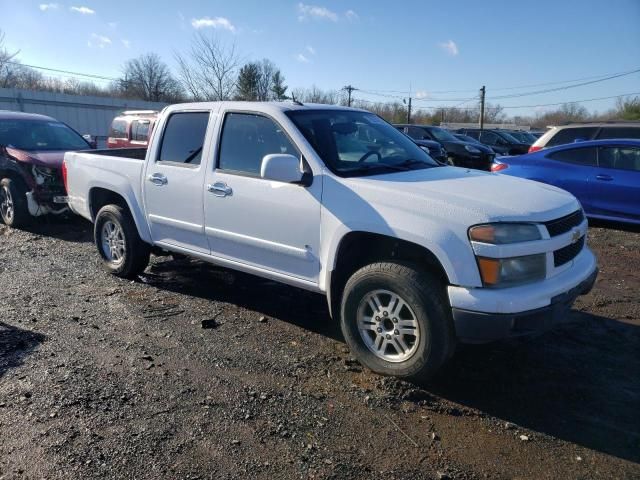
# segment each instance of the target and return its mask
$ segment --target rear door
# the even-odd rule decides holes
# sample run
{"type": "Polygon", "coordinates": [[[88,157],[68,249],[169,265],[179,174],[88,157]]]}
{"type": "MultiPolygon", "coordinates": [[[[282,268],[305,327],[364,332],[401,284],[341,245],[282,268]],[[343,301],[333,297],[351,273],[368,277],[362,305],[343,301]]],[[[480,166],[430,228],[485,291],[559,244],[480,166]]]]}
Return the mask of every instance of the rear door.
{"type": "Polygon", "coordinates": [[[640,148],[621,145],[613,146],[598,147],[598,166],[593,175],[594,195],[593,201],[594,213],[606,216],[617,217],[622,217],[635,220],[640,220],[640,148]]]}
{"type": "Polygon", "coordinates": [[[569,191],[578,199],[587,213],[593,210],[593,179],[596,175],[597,167],[596,151],[595,147],[576,147],[574,148],[567,148],[546,154],[546,168],[543,168],[544,171],[545,183],[549,183],[569,191]]]}
{"type": "Polygon", "coordinates": [[[273,181],[260,178],[262,158],[269,154],[290,154],[300,158],[303,164],[302,155],[282,125],[273,118],[260,113],[228,111],[224,114],[222,128],[216,154],[216,168],[209,168],[207,173],[205,198],[206,232],[213,255],[231,261],[317,283],[319,271],[320,217],[322,183],[320,175],[308,186],[273,181]]]}
{"type": "Polygon", "coordinates": [[[203,152],[204,146],[210,144],[205,140],[210,122],[211,111],[207,110],[195,110],[191,111],[176,111],[169,114],[162,124],[158,125],[160,137],[149,153],[143,185],[145,207],[153,241],[209,254],[209,247],[204,232],[203,190],[205,171],[202,159],[207,157],[203,152]]]}

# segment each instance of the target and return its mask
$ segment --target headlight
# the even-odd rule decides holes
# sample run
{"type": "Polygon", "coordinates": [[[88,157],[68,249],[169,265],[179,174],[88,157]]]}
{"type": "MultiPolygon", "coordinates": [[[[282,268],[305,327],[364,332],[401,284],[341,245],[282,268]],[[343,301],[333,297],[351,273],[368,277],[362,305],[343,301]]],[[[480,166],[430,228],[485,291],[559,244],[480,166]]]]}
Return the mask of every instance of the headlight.
{"type": "Polygon", "coordinates": [[[492,244],[505,244],[522,242],[540,240],[542,237],[538,228],[535,224],[517,223],[496,223],[492,224],[486,224],[474,226],[469,229],[469,238],[473,241],[492,244]]]}
{"type": "Polygon", "coordinates": [[[500,287],[511,286],[531,282],[545,278],[546,272],[546,253],[532,255],[498,259],[492,258],[478,257],[478,264],[483,284],[489,287],[500,287]]]}
{"type": "Polygon", "coordinates": [[[481,153],[481,151],[475,147],[470,145],[465,145],[464,147],[467,152],[477,154],[481,153]]]}

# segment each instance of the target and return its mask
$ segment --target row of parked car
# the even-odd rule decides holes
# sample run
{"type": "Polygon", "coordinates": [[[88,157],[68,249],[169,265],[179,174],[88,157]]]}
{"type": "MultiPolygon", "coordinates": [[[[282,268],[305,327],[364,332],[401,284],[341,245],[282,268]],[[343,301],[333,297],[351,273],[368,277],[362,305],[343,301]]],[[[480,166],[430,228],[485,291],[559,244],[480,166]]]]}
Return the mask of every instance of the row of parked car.
{"type": "MultiPolygon", "coordinates": [[[[443,164],[520,176],[556,185],[570,191],[581,200],[587,213],[595,217],[640,223],[640,207],[638,151],[634,142],[621,143],[616,139],[640,139],[640,122],[609,122],[562,125],[550,128],[547,132],[510,131],[497,129],[461,129],[454,131],[431,125],[399,124],[393,125],[408,136],[434,159],[443,164]]],[[[66,212],[65,193],[59,171],[64,151],[82,150],[96,147],[88,136],[82,136],[66,125],[49,117],[3,111],[0,115],[0,144],[3,150],[0,156],[0,213],[7,224],[20,225],[33,217],[66,212]]],[[[114,118],[107,141],[107,148],[146,148],[159,115],[156,110],[126,111],[114,118]]]]}

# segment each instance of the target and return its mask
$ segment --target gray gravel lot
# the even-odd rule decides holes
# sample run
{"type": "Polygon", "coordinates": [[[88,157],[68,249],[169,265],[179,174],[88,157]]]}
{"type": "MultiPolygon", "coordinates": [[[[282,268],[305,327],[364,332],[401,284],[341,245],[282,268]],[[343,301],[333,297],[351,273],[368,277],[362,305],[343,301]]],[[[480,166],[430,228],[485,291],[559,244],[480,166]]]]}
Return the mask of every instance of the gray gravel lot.
{"type": "Polygon", "coordinates": [[[328,314],[323,297],[264,280],[220,269],[186,259],[154,258],[152,267],[135,283],[118,279],[101,271],[88,223],[75,219],[57,223],[42,222],[27,232],[0,227],[0,478],[142,478],[291,479],[297,478],[474,479],[640,478],[640,233],[591,227],[591,244],[599,257],[601,274],[593,292],[578,301],[569,324],[535,339],[460,349],[453,361],[430,385],[418,386],[371,374],[353,361],[328,314]]]}

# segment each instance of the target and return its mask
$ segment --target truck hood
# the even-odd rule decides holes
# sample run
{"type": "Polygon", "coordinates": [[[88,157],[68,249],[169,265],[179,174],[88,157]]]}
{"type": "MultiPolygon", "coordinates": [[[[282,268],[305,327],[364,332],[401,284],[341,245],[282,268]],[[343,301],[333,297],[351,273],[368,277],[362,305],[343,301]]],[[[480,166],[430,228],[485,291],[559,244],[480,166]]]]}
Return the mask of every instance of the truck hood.
{"type": "Polygon", "coordinates": [[[65,151],[27,151],[18,149],[11,147],[6,147],[7,153],[17,160],[29,164],[46,167],[57,169],[61,168],[64,157],[65,151]]]}
{"type": "Polygon", "coordinates": [[[574,196],[559,188],[529,180],[455,167],[438,167],[433,168],[365,177],[343,179],[355,193],[375,205],[381,210],[399,209],[427,217],[445,219],[451,223],[463,223],[469,226],[474,224],[495,221],[546,221],[561,217],[579,209],[580,205],[574,196]]]}

